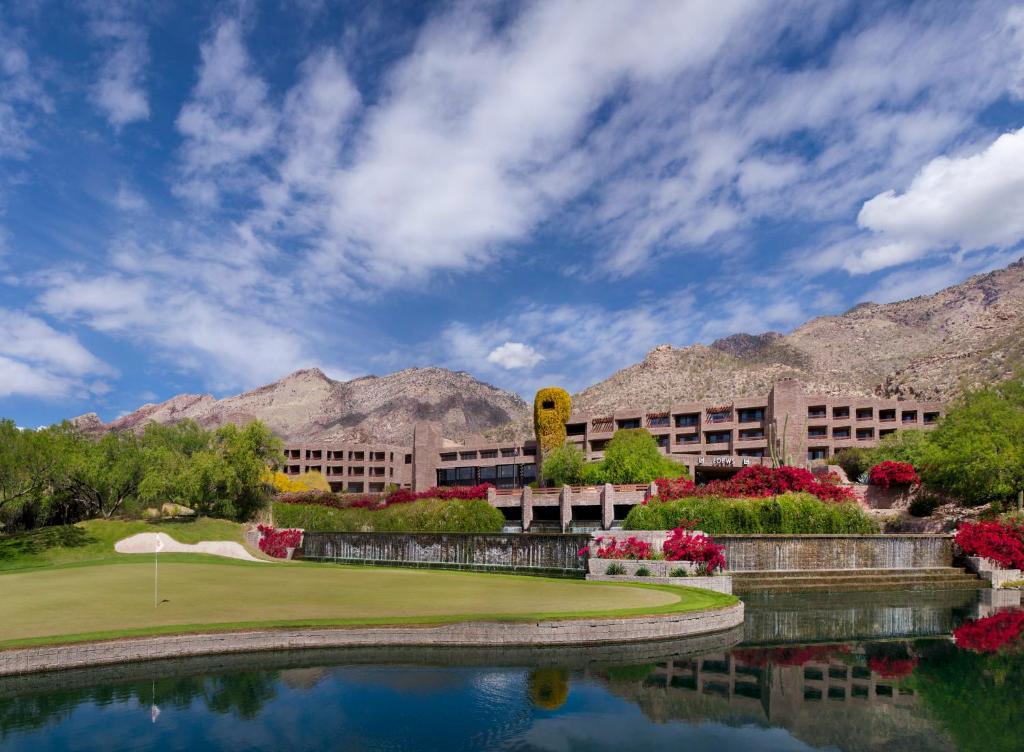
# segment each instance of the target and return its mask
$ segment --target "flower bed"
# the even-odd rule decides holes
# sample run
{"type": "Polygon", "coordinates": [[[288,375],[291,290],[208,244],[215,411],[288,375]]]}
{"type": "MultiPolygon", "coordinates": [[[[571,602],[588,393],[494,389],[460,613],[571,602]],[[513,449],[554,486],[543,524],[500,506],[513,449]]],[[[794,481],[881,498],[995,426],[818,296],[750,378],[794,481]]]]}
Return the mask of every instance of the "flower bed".
{"type": "Polygon", "coordinates": [[[716,480],[699,487],[690,479],[656,479],[658,497],[662,500],[672,500],[691,497],[763,498],[793,492],[808,493],[824,501],[839,502],[856,500],[855,494],[851,488],[839,485],[826,475],[822,480],[806,469],[787,466],[775,468],[757,465],[744,468],[727,480],[716,480]]]}
{"type": "Polygon", "coordinates": [[[995,653],[1018,638],[1024,630],[1024,610],[1002,612],[989,617],[966,622],[956,629],[953,634],[955,643],[959,648],[980,653],[995,653]]]}
{"type": "Polygon", "coordinates": [[[390,506],[428,499],[459,500],[486,499],[492,485],[488,483],[467,487],[432,487],[424,491],[416,492],[405,489],[396,490],[387,495],[351,494],[338,494],[333,492],[317,490],[313,491],[281,493],[276,496],[275,501],[286,504],[319,506],[337,509],[358,509],[381,510],[390,506]]]}
{"type": "Polygon", "coordinates": [[[1013,569],[1024,569],[1024,529],[1014,524],[1007,524],[994,521],[984,521],[975,523],[964,522],[960,525],[955,536],[955,542],[966,554],[988,559],[1006,568],[1013,569]]]}
{"type": "Polygon", "coordinates": [[[299,548],[302,542],[302,531],[298,529],[276,529],[270,526],[259,525],[258,530],[260,534],[259,549],[264,553],[275,558],[289,558],[289,549],[293,550],[299,548]]]}
{"type": "Polygon", "coordinates": [[[671,531],[668,538],[663,545],[664,556],[667,561],[676,562],[682,561],[693,562],[700,572],[710,574],[726,567],[726,560],[723,547],[716,545],[710,537],[702,533],[696,533],[681,527],[671,531]]]}
{"type": "Polygon", "coordinates": [[[596,557],[602,559],[621,560],[625,559],[634,560],[646,560],[652,558],[652,545],[648,542],[631,536],[621,541],[614,537],[597,537],[594,542],[597,547],[596,552],[596,557]]]}
{"type": "Polygon", "coordinates": [[[869,484],[885,489],[893,487],[900,487],[904,488],[920,484],[920,478],[914,468],[910,463],[887,460],[872,467],[869,472],[869,484]]]}

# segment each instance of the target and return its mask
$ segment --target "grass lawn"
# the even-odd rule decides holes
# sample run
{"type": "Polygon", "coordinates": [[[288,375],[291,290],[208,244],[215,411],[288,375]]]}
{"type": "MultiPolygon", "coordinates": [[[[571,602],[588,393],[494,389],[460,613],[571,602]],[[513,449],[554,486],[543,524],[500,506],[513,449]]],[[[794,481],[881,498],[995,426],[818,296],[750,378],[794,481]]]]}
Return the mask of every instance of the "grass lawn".
{"type": "Polygon", "coordinates": [[[736,598],[706,591],[665,586],[560,580],[496,574],[304,564],[261,564],[216,560],[192,555],[168,554],[160,562],[160,606],[153,607],[153,559],[29,570],[0,574],[0,590],[3,596],[3,618],[0,622],[0,648],[125,636],[253,627],[377,624],[432,624],[474,619],[505,620],[678,612],[732,605],[736,598]]]}
{"type": "Polygon", "coordinates": [[[30,568],[49,567],[56,565],[127,558],[114,553],[114,544],[119,540],[141,532],[163,532],[183,543],[192,544],[207,540],[227,540],[241,542],[243,529],[240,524],[220,519],[201,518],[194,521],[152,523],[134,520],[92,520],[73,525],[48,527],[7,536],[0,535],[0,572],[30,568]]]}

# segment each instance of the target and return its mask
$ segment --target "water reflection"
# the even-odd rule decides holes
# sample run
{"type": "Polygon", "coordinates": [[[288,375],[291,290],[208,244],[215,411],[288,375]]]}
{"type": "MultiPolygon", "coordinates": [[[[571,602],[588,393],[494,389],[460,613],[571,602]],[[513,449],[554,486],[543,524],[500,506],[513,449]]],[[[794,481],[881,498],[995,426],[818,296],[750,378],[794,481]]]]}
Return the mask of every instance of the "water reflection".
{"type": "Polygon", "coordinates": [[[270,654],[170,661],[0,680],[0,745],[6,750],[120,749],[589,750],[657,749],[684,746],[689,750],[801,750],[827,748],[848,752],[938,750],[1000,752],[1020,749],[1024,723],[1024,611],[997,601],[1004,594],[861,595],[845,601],[819,596],[778,598],[749,603],[745,629],[696,640],[591,649],[553,650],[362,650],[270,654]]]}

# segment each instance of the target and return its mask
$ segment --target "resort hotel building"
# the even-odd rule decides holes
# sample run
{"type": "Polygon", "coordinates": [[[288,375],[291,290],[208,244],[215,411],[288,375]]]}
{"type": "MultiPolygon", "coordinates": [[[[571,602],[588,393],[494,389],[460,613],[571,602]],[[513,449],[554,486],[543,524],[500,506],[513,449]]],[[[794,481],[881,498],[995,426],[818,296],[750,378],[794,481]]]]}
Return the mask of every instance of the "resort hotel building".
{"type": "MultiPolygon", "coordinates": [[[[567,439],[582,450],[589,462],[602,459],[605,446],[617,429],[644,428],[651,433],[664,453],[689,467],[690,475],[699,482],[730,475],[745,465],[770,463],[772,451],[786,464],[807,466],[822,462],[846,447],[870,447],[899,428],[927,429],[935,426],[944,410],[940,403],[860,397],[825,396],[806,393],[800,381],[781,378],[767,395],[716,402],[690,402],[667,407],[621,409],[598,415],[572,413],[565,424],[567,439]]],[[[457,443],[444,438],[436,424],[425,422],[416,424],[412,447],[374,444],[291,444],[287,446],[285,472],[292,475],[311,470],[321,472],[335,492],[380,493],[392,486],[421,490],[434,486],[469,486],[488,482],[500,490],[525,488],[537,479],[538,471],[536,442],[494,442],[479,438],[457,443]]]]}

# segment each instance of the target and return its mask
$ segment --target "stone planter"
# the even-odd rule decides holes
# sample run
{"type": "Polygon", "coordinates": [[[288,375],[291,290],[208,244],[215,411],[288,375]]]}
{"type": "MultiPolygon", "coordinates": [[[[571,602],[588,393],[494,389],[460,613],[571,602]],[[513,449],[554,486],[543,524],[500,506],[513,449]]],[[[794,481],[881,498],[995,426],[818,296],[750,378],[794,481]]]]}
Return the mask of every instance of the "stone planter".
{"type": "Polygon", "coordinates": [[[710,576],[696,576],[697,566],[694,562],[679,561],[606,559],[591,557],[588,561],[588,580],[632,582],[641,582],[699,588],[732,594],[732,577],[726,574],[718,574],[710,576]],[[607,568],[613,564],[620,564],[626,572],[621,575],[607,575],[607,568]],[[669,572],[681,568],[687,570],[690,574],[684,577],[670,577],[669,572]],[[636,570],[646,567],[650,572],[650,576],[636,576],[636,570]]]}
{"type": "Polygon", "coordinates": [[[988,580],[993,588],[1002,588],[1006,583],[1023,580],[1024,578],[1020,569],[1001,569],[997,563],[985,558],[973,556],[967,556],[967,568],[976,573],[983,579],[988,580]]]}
{"type": "Polygon", "coordinates": [[[620,564],[625,570],[625,576],[635,576],[636,571],[645,566],[650,571],[650,577],[668,577],[670,571],[679,568],[686,569],[692,576],[696,571],[696,565],[692,562],[656,560],[641,560],[607,559],[592,557],[588,559],[588,572],[592,575],[605,575],[608,567],[613,564],[620,564]]]}

